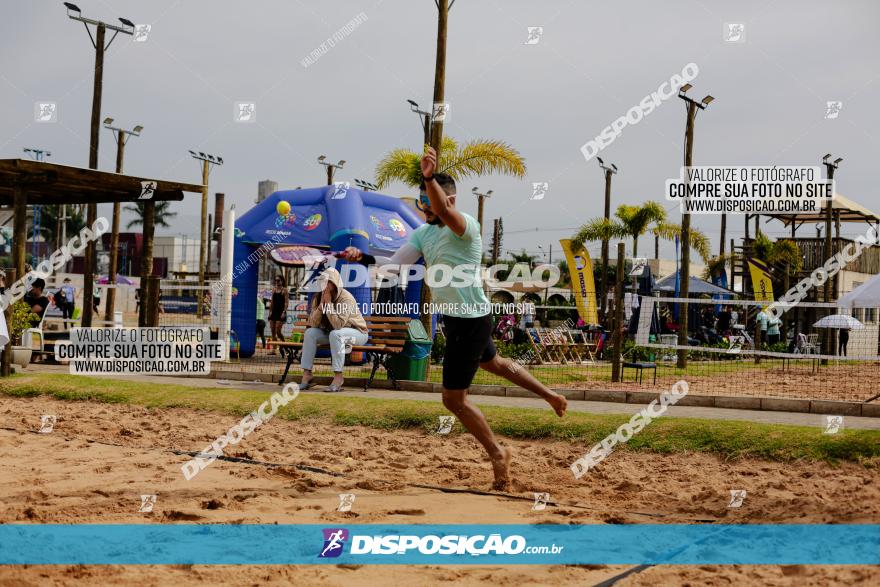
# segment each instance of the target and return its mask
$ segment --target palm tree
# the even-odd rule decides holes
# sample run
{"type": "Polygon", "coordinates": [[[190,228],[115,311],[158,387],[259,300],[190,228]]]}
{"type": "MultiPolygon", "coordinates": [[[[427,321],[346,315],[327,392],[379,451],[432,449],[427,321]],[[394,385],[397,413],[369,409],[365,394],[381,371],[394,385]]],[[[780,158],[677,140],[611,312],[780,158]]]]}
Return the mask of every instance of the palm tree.
{"type": "MultiPolygon", "coordinates": [[[[710,244],[709,238],[703,233],[695,228],[691,227],[690,232],[690,241],[691,249],[698,254],[705,263],[708,263],[711,257],[710,244]]],[[[681,225],[672,223],[661,222],[652,227],[651,231],[657,238],[669,241],[673,241],[677,238],[681,241],[681,225]]]]}
{"type": "Polygon", "coordinates": [[[520,253],[515,253],[511,251],[510,253],[513,260],[513,264],[524,263],[528,265],[530,269],[534,267],[536,263],[537,257],[536,255],[530,254],[523,248],[520,253]]]}
{"type": "MultiPolygon", "coordinates": [[[[588,242],[618,239],[625,238],[629,235],[624,226],[616,221],[599,217],[589,221],[580,228],[571,239],[571,251],[579,251],[588,242]]],[[[604,272],[606,267],[602,267],[604,272]]]]}
{"type": "Polygon", "coordinates": [[[795,275],[802,269],[802,258],[800,250],[796,243],[792,240],[784,239],[773,241],[763,233],[759,233],[755,238],[752,244],[753,253],[756,258],[763,261],[772,266],[783,266],[788,268],[789,275],[795,275]]]}
{"type": "Polygon", "coordinates": [[[646,232],[651,224],[660,224],[666,221],[666,213],[662,206],[656,202],[649,201],[640,206],[621,205],[617,209],[615,213],[627,236],[631,236],[633,240],[633,257],[638,257],[638,240],[640,236],[646,232]]]}
{"type": "Polygon", "coordinates": [[[66,234],[68,238],[77,233],[85,226],[85,220],[81,212],[74,206],[68,206],[67,210],[66,231],[61,227],[60,214],[59,214],[61,206],[54,206],[46,205],[41,207],[41,223],[42,227],[41,231],[47,242],[51,242],[56,248],[68,243],[61,243],[61,235],[66,234]]]}
{"type": "Polygon", "coordinates": [[[726,268],[728,264],[732,265],[739,261],[739,255],[735,253],[728,253],[714,256],[707,260],[703,275],[703,279],[711,282],[715,276],[720,275],[726,268]]]}
{"type": "MultiPolygon", "coordinates": [[[[170,201],[157,201],[154,206],[155,212],[155,216],[154,225],[166,228],[170,227],[168,220],[176,216],[178,213],[169,211],[170,201]]],[[[125,210],[135,214],[135,218],[128,222],[126,226],[129,229],[135,226],[143,226],[145,202],[137,202],[125,206],[125,210]]]]}
{"type": "MultiPolygon", "coordinates": [[[[444,137],[436,172],[446,173],[456,180],[468,177],[476,177],[496,173],[518,177],[524,177],[526,172],[525,162],[519,152],[507,143],[500,141],[478,139],[461,146],[452,137],[444,137]]],[[[399,181],[410,187],[418,187],[422,180],[420,161],[422,154],[403,148],[391,150],[377,165],[375,175],[378,188],[383,188],[395,181],[399,181]]]]}
{"type": "Polygon", "coordinates": [[[557,287],[563,288],[571,286],[571,276],[567,259],[563,259],[557,262],[557,267],[560,272],[560,279],[557,287]]]}

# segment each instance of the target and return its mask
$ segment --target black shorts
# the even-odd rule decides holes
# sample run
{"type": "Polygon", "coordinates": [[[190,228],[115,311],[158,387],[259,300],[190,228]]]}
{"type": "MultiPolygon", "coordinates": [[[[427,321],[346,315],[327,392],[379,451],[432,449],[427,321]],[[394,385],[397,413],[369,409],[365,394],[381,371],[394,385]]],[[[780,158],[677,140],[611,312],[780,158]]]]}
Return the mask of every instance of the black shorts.
{"type": "Polygon", "coordinates": [[[493,323],[491,315],[477,318],[468,318],[454,317],[443,315],[446,337],[446,348],[443,366],[443,388],[453,390],[461,390],[469,387],[481,363],[489,361],[497,354],[491,335],[493,328],[493,323]]]}

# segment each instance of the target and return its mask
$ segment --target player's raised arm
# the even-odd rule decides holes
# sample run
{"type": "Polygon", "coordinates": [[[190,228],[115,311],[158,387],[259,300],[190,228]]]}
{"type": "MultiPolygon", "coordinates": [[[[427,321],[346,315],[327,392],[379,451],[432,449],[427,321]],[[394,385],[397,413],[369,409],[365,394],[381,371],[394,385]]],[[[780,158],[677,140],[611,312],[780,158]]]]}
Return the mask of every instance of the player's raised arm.
{"type": "Polygon", "coordinates": [[[437,164],[437,154],[433,148],[429,147],[421,160],[420,164],[425,186],[425,190],[430,202],[430,209],[438,218],[458,236],[462,236],[466,232],[467,224],[465,218],[455,207],[444,190],[434,178],[437,164]]]}
{"type": "Polygon", "coordinates": [[[362,264],[366,266],[375,265],[379,266],[391,264],[394,265],[411,265],[417,263],[422,255],[420,251],[412,245],[408,243],[401,246],[391,257],[377,256],[366,254],[356,247],[350,246],[337,256],[348,261],[362,264]]]}

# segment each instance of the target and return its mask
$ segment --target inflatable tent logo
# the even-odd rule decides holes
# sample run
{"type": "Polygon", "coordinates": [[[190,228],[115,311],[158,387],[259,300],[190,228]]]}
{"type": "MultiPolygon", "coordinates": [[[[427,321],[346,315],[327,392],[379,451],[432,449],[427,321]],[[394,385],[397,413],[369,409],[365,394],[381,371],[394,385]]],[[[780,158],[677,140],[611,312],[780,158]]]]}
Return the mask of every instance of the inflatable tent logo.
{"type": "Polygon", "coordinates": [[[313,230],[319,226],[322,220],[322,215],[319,213],[315,213],[310,216],[304,221],[303,226],[305,230],[309,231],[313,230]]]}
{"type": "Polygon", "coordinates": [[[285,215],[280,215],[276,218],[275,223],[276,227],[289,226],[293,226],[295,223],[297,217],[295,213],[292,212],[285,215]]]}
{"type": "Polygon", "coordinates": [[[389,225],[392,231],[402,236],[406,234],[406,229],[402,222],[395,218],[389,219],[389,225]]]}

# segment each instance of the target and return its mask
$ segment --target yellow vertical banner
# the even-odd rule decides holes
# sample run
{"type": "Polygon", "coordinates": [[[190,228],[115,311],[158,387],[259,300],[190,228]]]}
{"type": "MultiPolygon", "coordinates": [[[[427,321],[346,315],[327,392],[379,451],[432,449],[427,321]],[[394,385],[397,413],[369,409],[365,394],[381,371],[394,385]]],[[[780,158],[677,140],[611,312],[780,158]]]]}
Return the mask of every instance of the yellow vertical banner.
{"type": "Polygon", "coordinates": [[[593,268],[590,257],[586,249],[582,248],[575,253],[571,248],[571,240],[561,238],[560,243],[563,249],[569,269],[574,297],[580,318],[588,324],[599,324],[593,268]]]}
{"type": "Polygon", "coordinates": [[[772,282],[769,271],[769,267],[762,262],[754,259],[747,259],[752,281],[755,301],[764,302],[770,302],[774,301],[772,282]]]}

